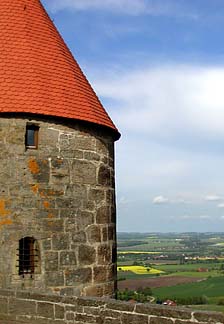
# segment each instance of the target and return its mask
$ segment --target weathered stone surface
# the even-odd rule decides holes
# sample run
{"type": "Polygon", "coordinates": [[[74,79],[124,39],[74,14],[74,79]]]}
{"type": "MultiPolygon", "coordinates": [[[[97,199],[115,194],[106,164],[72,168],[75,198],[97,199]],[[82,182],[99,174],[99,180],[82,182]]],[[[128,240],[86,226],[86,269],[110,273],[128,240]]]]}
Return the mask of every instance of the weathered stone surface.
{"type": "MultiPolygon", "coordinates": [[[[57,293],[82,295],[95,292],[97,296],[102,296],[110,287],[111,274],[107,271],[105,275],[105,282],[95,270],[95,280],[93,276],[93,268],[97,266],[106,266],[111,263],[111,251],[114,244],[113,221],[112,212],[115,206],[113,178],[113,148],[114,140],[108,132],[86,125],[45,117],[24,116],[15,117],[3,116],[0,120],[0,181],[1,185],[0,192],[0,229],[1,233],[0,244],[0,287],[4,287],[17,289],[22,287],[28,290],[39,289],[57,293]],[[38,252],[36,258],[36,271],[32,278],[28,275],[23,277],[18,274],[18,263],[17,259],[19,240],[24,237],[32,237],[38,242],[38,252]],[[26,123],[38,125],[39,129],[39,138],[38,149],[33,150],[25,147],[26,123]],[[66,272],[71,270],[75,272],[78,280],[74,281],[66,272]],[[82,276],[78,270],[87,268],[82,276]]],[[[2,301],[2,308],[6,305],[2,301]]]]}
{"type": "Polygon", "coordinates": [[[106,224],[110,223],[110,206],[103,206],[99,208],[98,209],[96,215],[96,223],[99,224],[106,224]]]}
{"type": "Polygon", "coordinates": [[[32,315],[36,313],[36,302],[32,301],[28,301],[16,299],[12,299],[9,304],[9,312],[10,314],[21,315],[32,315]]]}
{"type": "Polygon", "coordinates": [[[0,314],[2,313],[6,313],[7,315],[8,311],[8,302],[7,298],[1,297],[0,298],[0,314]]]}
{"type": "MultiPolygon", "coordinates": [[[[148,316],[143,315],[127,314],[123,313],[121,317],[121,323],[124,324],[148,324],[148,316]]],[[[152,323],[155,324],[160,324],[158,323],[152,323]]],[[[163,323],[166,324],[171,324],[169,323],[163,323]]],[[[163,324],[162,322],[161,324],[163,324]]]]}
{"type": "Polygon", "coordinates": [[[66,285],[69,286],[75,286],[81,283],[86,283],[91,282],[92,278],[92,272],[91,268],[79,268],[81,269],[73,270],[67,270],[65,273],[66,285]]]}
{"type": "MultiPolygon", "coordinates": [[[[114,323],[123,324],[188,324],[197,322],[199,324],[206,324],[210,323],[214,324],[223,323],[223,313],[207,312],[199,312],[181,308],[175,307],[172,312],[172,308],[167,308],[168,311],[165,317],[164,311],[165,307],[157,305],[145,304],[136,304],[125,302],[117,301],[110,299],[83,297],[68,297],[49,295],[36,294],[23,291],[11,292],[7,290],[0,290],[0,298],[3,302],[3,305],[7,300],[8,308],[4,307],[0,308],[0,323],[5,324],[19,324],[23,323],[30,324],[71,324],[75,323],[84,324],[86,323],[91,324],[116,324],[114,323]],[[188,320],[186,314],[201,316],[201,321],[197,321],[192,315],[188,320]],[[157,315],[150,314],[154,308],[157,315]],[[135,312],[138,308],[138,313],[135,312]]],[[[91,288],[96,289],[96,284],[91,288]]]]}
{"type": "Polygon", "coordinates": [[[86,231],[89,243],[92,243],[101,242],[101,228],[97,225],[92,225],[88,226],[88,227],[86,231]]]}
{"type": "Polygon", "coordinates": [[[55,305],[55,319],[64,319],[65,315],[65,307],[60,305],[55,305]]]}
{"type": "Polygon", "coordinates": [[[134,310],[138,313],[146,313],[146,314],[158,316],[159,315],[165,317],[170,317],[184,319],[190,319],[191,317],[191,311],[184,309],[176,307],[161,306],[153,305],[141,304],[137,304],[136,306],[136,310],[134,310]]]}
{"type": "Polygon", "coordinates": [[[72,235],[72,243],[86,243],[87,239],[86,236],[86,232],[84,231],[79,231],[81,232],[77,232],[73,234],[72,235]]]}
{"type": "Polygon", "coordinates": [[[98,184],[100,185],[107,186],[111,186],[111,181],[112,181],[109,167],[107,166],[102,164],[99,169],[98,174],[98,184]]]}
{"type": "Polygon", "coordinates": [[[78,256],[79,264],[82,265],[88,265],[93,264],[96,259],[96,252],[93,246],[85,245],[83,244],[79,246],[78,251],[78,256]]]}
{"type": "Polygon", "coordinates": [[[62,251],[60,250],[65,250],[69,249],[70,242],[70,238],[68,233],[64,234],[60,233],[61,234],[53,234],[52,237],[52,248],[53,250],[57,250],[62,251]]]}
{"type": "Polygon", "coordinates": [[[60,265],[64,266],[75,265],[77,264],[76,252],[72,251],[64,251],[60,253],[60,265]]]}
{"type": "Polygon", "coordinates": [[[46,285],[50,287],[57,287],[64,286],[64,275],[62,271],[49,271],[51,272],[46,272],[45,277],[46,285]]]}
{"type": "Polygon", "coordinates": [[[54,305],[49,303],[43,302],[39,303],[37,303],[37,315],[41,316],[42,317],[50,318],[54,318],[54,305]]]}
{"type": "Polygon", "coordinates": [[[103,265],[105,265],[112,262],[112,258],[111,247],[109,244],[104,244],[100,246],[99,246],[97,250],[98,254],[98,264],[103,265]]]}
{"type": "Polygon", "coordinates": [[[45,268],[47,271],[51,271],[51,270],[53,271],[58,270],[59,261],[58,256],[58,252],[46,252],[46,255],[45,268]]]}
{"type": "Polygon", "coordinates": [[[214,323],[214,319],[218,324],[218,322],[223,323],[224,323],[224,314],[220,313],[208,312],[194,312],[194,318],[198,321],[209,323],[214,323]]]}
{"type": "Polygon", "coordinates": [[[97,266],[99,267],[94,267],[93,270],[93,278],[95,282],[104,282],[108,279],[107,268],[104,266],[97,266]]]}
{"type": "Polygon", "coordinates": [[[153,324],[172,324],[174,323],[172,319],[167,319],[159,317],[152,317],[151,319],[150,317],[150,322],[148,323],[153,324]]]}
{"type": "Polygon", "coordinates": [[[94,164],[90,162],[78,160],[74,160],[72,167],[73,169],[71,176],[72,176],[72,182],[75,183],[88,184],[92,184],[92,185],[96,184],[96,168],[94,164]]]}

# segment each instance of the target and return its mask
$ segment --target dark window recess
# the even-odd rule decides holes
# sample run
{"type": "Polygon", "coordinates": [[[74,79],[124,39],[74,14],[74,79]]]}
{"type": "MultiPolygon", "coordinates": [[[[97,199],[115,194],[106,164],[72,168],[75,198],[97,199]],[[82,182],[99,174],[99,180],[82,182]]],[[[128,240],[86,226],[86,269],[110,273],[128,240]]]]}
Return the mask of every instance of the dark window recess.
{"type": "Polygon", "coordinates": [[[38,146],[38,137],[39,127],[37,125],[33,125],[29,124],[26,127],[26,131],[25,144],[27,148],[32,148],[36,149],[38,146]]]}
{"type": "Polygon", "coordinates": [[[37,266],[38,258],[38,251],[35,247],[35,239],[31,237],[24,237],[26,238],[22,238],[19,242],[19,250],[18,248],[19,253],[17,254],[18,258],[18,266],[16,266],[20,269],[18,271],[20,276],[21,275],[30,274],[32,278],[32,274],[34,274],[36,266],[37,266]]]}

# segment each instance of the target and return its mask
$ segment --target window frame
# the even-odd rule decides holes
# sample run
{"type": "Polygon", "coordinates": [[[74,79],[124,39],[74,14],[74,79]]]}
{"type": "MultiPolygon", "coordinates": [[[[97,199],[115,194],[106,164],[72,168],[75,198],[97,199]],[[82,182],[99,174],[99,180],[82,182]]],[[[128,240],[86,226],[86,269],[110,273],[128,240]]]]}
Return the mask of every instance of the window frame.
{"type": "Polygon", "coordinates": [[[30,275],[31,279],[36,272],[37,267],[38,269],[39,253],[36,239],[32,237],[24,237],[19,240],[18,255],[17,253],[18,259],[18,275],[23,277],[26,275],[30,275]]]}
{"type": "Polygon", "coordinates": [[[39,130],[39,125],[30,123],[27,123],[26,126],[25,141],[25,145],[26,149],[38,149],[39,130]],[[33,131],[33,139],[34,145],[30,145],[28,139],[28,131],[31,130],[33,131]]]}

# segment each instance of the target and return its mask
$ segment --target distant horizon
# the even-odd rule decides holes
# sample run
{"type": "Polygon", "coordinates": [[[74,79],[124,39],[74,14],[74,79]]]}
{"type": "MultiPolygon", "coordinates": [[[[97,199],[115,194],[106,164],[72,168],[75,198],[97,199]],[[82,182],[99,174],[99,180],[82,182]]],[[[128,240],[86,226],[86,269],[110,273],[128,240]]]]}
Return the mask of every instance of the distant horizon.
{"type": "Polygon", "coordinates": [[[177,231],[176,233],[176,231],[172,232],[165,232],[161,231],[157,232],[158,231],[154,232],[140,232],[124,231],[117,231],[118,234],[123,234],[121,233],[128,234],[158,234],[198,234],[196,233],[203,234],[224,234],[224,230],[223,232],[217,231],[213,231],[209,232],[209,231],[204,232],[200,231],[196,231],[188,232],[190,231],[184,232],[186,231],[181,232],[177,231]]]}

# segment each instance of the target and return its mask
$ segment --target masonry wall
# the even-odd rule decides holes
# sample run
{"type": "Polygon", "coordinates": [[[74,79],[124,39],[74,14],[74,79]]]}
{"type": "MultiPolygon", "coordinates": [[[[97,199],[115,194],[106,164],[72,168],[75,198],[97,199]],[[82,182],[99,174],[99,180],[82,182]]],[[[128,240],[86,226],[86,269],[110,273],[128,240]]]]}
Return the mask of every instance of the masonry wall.
{"type": "Polygon", "coordinates": [[[224,314],[220,313],[195,311],[175,307],[161,306],[146,304],[137,304],[121,302],[110,299],[89,298],[85,297],[81,298],[77,297],[65,297],[50,295],[43,295],[18,291],[0,290],[0,324],[18,324],[22,323],[37,324],[92,324],[92,323],[99,324],[189,324],[194,323],[203,324],[208,323],[219,324],[224,323],[224,314]]]}
{"type": "Polygon", "coordinates": [[[97,130],[93,126],[77,123],[69,124],[60,120],[23,116],[14,117],[2,115],[0,119],[0,266],[0,288],[29,289],[66,295],[113,296],[116,276],[116,246],[114,174],[114,142],[112,136],[104,130],[97,130]],[[37,242],[39,253],[38,263],[32,277],[28,274],[21,277],[18,273],[18,256],[19,240],[24,237],[33,237],[37,242]],[[25,144],[26,123],[34,124],[39,126],[39,140],[38,149],[26,149],[25,144]]]}

